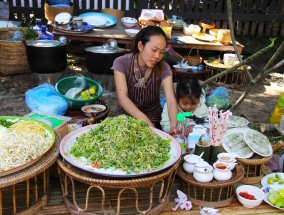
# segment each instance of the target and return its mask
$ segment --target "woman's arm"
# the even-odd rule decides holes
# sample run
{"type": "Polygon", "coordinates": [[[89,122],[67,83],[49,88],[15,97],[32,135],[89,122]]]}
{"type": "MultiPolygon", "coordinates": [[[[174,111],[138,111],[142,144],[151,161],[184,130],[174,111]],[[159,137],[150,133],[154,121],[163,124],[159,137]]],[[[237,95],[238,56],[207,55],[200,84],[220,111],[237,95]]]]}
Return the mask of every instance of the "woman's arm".
{"type": "Polygon", "coordinates": [[[167,106],[168,106],[168,111],[170,122],[170,133],[173,132],[174,132],[177,123],[176,116],[178,112],[178,109],[176,100],[173,86],[173,82],[172,75],[169,76],[162,80],[162,82],[165,93],[167,106]]]}
{"type": "Polygon", "coordinates": [[[141,119],[145,121],[148,125],[154,127],[153,123],[150,120],[143,112],[139,110],[135,104],[129,99],[128,95],[128,91],[126,79],[125,74],[122,73],[118,71],[114,71],[114,77],[116,88],[118,102],[127,113],[133,117],[137,119],[141,119]]]}

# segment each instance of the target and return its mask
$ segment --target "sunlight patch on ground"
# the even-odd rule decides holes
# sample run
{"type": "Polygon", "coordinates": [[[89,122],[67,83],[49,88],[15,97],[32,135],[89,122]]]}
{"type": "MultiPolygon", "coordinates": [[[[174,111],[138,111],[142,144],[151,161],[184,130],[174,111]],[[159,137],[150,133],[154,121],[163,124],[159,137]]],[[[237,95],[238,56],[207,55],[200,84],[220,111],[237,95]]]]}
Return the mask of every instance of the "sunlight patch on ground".
{"type": "Polygon", "coordinates": [[[265,92],[264,92],[265,94],[274,95],[278,95],[282,92],[284,92],[284,87],[279,86],[279,84],[278,83],[274,83],[272,82],[270,86],[265,85],[264,88],[265,86],[265,92]]]}

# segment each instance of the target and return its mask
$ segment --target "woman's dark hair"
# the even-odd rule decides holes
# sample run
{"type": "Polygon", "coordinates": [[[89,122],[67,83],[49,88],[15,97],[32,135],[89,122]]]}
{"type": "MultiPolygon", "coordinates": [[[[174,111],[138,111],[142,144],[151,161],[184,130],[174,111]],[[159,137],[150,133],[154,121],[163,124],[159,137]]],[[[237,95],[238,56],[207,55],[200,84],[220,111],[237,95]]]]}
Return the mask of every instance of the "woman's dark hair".
{"type": "Polygon", "coordinates": [[[165,39],[165,41],[167,41],[167,37],[165,33],[161,28],[162,27],[154,26],[147,26],[139,31],[135,37],[134,37],[132,41],[132,45],[131,52],[135,54],[137,54],[139,51],[138,46],[138,42],[141,41],[144,47],[146,44],[146,43],[150,41],[150,37],[154,35],[162,35],[165,39]]]}
{"type": "MultiPolygon", "coordinates": [[[[165,33],[161,28],[162,27],[154,26],[147,26],[139,31],[133,39],[132,42],[132,46],[131,50],[133,54],[138,54],[139,52],[138,46],[138,42],[141,41],[144,47],[146,44],[146,43],[150,41],[150,37],[156,35],[160,35],[164,37],[165,39],[165,41],[167,41],[167,37],[165,33]]],[[[156,65],[153,69],[153,74],[157,75],[156,76],[156,77],[160,77],[162,72],[161,65],[161,61],[156,64],[156,65]]]]}
{"type": "Polygon", "coordinates": [[[179,80],[177,85],[176,92],[177,101],[182,98],[189,98],[192,103],[194,104],[196,101],[196,99],[200,100],[199,99],[202,93],[202,90],[197,78],[183,78],[179,80]]]}

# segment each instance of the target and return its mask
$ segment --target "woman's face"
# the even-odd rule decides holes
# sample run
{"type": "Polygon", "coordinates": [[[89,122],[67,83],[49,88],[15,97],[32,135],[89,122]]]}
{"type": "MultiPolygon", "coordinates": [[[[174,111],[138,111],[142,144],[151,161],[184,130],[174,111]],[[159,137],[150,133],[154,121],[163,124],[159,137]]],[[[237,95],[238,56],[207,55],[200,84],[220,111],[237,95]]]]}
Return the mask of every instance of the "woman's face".
{"type": "Polygon", "coordinates": [[[179,107],[185,112],[192,112],[196,109],[199,102],[199,99],[194,98],[194,102],[193,104],[189,97],[184,97],[186,98],[180,98],[178,102],[179,103],[179,107]]]}
{"type": "Polygon", "coordinates": [[[166,46],[166,42],[165,38],[161,35],[153,35],[152,37],[151,35],[149,42],[146,43],[144,47],[141,41],[138,42],[139,55],[138,53],[138,62],[140,67],[147,67],[145,66],[152,68],[163,58],[163,55],[165,51],[166,46]]]}

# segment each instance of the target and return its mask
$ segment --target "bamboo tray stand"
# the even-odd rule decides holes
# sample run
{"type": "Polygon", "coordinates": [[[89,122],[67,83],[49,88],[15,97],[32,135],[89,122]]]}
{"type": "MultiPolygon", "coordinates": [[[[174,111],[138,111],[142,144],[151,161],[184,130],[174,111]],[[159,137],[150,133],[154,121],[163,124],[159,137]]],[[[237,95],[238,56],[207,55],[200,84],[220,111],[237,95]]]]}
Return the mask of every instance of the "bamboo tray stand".
{"type": "Polygon", "coordinates": [[[159,213],[169,204],[170,190],[174,180],[176,171],[179,165],[179,161],[172,166],[165,170],[156,174],[137,178],[113,178],[101,176],[81,170],[65,162],[61,159],[57,160],[60,181],[65,205],[68,210],[71,214],[79,214],[83,215],[100,214],[147,214],[153,215],[159,213]]]}
{"type": "MultiPolygon", "coordinates": [[[[242,164],[244,168],[245,172],[244,176],[241,181],[242,183],[247,184],[254,184],[260,182],[264,175],[263,172],[265,162],[266,164],[272,157],[272,155],[268,157],[263,157],[259,155],[255,154],[250,158],[248,159],[237,158],[238,162],[242,164]]],[[[271,148],[273,148],[273,152],[275,152],[281,148],[284,147],[284,142],[280,141],[271,148]]]]}
{"type": "Polygon", "coordinates": [[[181,164],[177,171],[177,174],[181,179],[183,181],[183,185],[184,191],[187,195],[190,201],[195,204],[199,206],[206,207],[223,207],[230,204],[234,197],[234,185],[242,179],[244,174],[244,168],[239,164],[235,166],[233,171],[233,175],[230,180],[222,181],[218,181],[214,179],[210,182],[206,183],[196,181],[193,177],[193,175],[188,173],[183,170],[182,166],[181,164]]]}
{"type": "Polygon", "coordinates": [[[0,215],[21,214],[30,215],[37,214],[42,208],[46,206],[49,198],[50,190],[50,178],[49,169],[56,161],[58,157],[59,153],[58,147],[59,145],[60,139],[58,135],[56,135],[56,139],[54,145],[49,152],[38,161],[34,164],[20,171],[6,176],[0,177],[0,215]]]}

